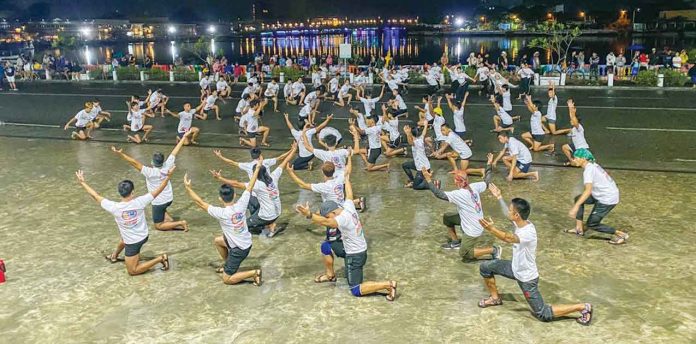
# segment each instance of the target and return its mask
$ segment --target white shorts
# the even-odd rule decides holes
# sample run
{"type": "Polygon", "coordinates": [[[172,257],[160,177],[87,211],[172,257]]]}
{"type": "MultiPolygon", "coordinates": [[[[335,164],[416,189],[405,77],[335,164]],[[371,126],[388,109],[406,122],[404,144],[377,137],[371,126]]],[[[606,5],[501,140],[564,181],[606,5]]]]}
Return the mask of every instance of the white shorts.
{"type": "Polygon", "coordinates": [[[7,79],[8,83],[14,83],[15,81],[15,76],[7,76],[7,79]]]}

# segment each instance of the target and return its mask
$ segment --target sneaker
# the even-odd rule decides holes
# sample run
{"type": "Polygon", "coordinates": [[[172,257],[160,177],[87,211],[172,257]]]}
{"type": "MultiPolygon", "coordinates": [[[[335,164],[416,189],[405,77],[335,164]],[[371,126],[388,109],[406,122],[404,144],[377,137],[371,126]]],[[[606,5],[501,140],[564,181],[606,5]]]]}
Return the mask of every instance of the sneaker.
{"type": "Polygon", "coordinates": [[[581,317],[577,318],[576,321],[580,324],[584,326],[589,326],[591,323],[593,316],[593,311],[592,306],[589,302],[585,304],[585,309],[581,311],[581,317]]]}
{"type": "Polygon", "coordinates": [[[433,183],[434,185],[437,189],[441,189],[441,181],[439,180],[435,180],[433,183]]]}
{"type": "Polygon", "coordinates": [[[441,248],[448,250],[455,249],[459,249],[461,246],[461,241],[457,240],[458,241],[448,241],[448,242],[441,245],[441,248]]]}
{"type": "Polygon", "coordinates": [[[502,247],[499,245],[493,245],[494,249],[495,247],[495,252],[493,255],[493,259],[497,260],[501,259],[502,255],[502,247]]]}

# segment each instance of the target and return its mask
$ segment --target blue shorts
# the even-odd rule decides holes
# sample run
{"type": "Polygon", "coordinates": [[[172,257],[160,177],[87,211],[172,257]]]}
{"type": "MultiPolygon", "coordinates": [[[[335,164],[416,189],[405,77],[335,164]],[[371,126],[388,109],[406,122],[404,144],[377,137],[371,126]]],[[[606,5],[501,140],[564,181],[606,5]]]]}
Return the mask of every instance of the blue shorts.
{"type": "Polygon", "coordinates": [[[541,143],[543,143],[545,138],[545,134],[535,135],[537,134],[532,134],[532,137],[534,141],[541,143]]]}
{"type": "Polygon", "coordinates": [[[522,173],[526,173],[528,172],[530,167],[531,167],[531,163],[528,163],[524,164],[519,161],[517,161],[516,166],[522,173]]]}

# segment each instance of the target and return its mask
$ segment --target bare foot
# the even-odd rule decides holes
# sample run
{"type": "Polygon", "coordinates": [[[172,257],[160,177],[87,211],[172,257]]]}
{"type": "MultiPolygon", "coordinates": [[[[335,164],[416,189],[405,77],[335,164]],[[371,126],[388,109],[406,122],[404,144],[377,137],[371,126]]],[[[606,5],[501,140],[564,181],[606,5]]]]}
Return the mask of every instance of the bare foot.
{"type": "Polygon", "coordinates": [[[183,230],[184,232],[188,232],[189,230],[189,226],[187,222],[188,221],[183,220],[182,223],[183,221],[183,228],[184,226],[183,230]]]}
{"type": "Polygon", "coordinates": [[[533,181],[537,182],[538,181],[540,180],[539,173],[538,171],[535,171],[533,175],[533,181]]]}

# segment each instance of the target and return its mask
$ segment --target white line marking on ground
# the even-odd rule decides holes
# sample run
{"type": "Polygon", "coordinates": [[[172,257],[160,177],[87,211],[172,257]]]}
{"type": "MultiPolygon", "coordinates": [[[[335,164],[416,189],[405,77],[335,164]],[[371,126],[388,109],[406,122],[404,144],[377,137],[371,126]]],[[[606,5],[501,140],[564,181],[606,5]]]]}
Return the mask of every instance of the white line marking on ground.
{"type": "Polygon", "coordinates": [[[696,159],[682,159],[678,158],[676,159],[675,160],[675,161],[684,162],[696,162],[696,159]]]}
{"type": "Polygon", "coordinates": [[[633,128],[613,127],[606,127],[606,129],[611,130],[615,130],[636,131],[649,131],[670,132],[696,132],[696,129],[679,129],[657,128],[633,128]]]}
{"type": "Polygon", "coordinates": [[[665,99],[667,98],[661,97],[626,97],[606,96],[590,96],[587,98],[600,99],[652,99],[654,100],[665,99]]]}

